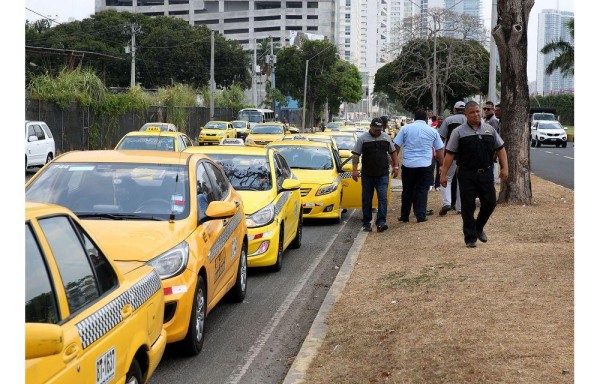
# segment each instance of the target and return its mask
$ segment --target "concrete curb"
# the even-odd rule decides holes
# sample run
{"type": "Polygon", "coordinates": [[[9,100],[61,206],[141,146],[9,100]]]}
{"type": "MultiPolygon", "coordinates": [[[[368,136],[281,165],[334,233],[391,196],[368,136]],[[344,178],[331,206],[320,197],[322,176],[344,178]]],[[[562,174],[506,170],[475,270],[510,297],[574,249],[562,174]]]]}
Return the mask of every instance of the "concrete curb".
{"type": "Polygon", "coordinates": [[[352,272],[368,233],[360,231],[357,235],[342,266],[339,271],[322,304],[303,344],[284,380],[282,384],[295,384],[304,383],[304,378],[307,371],[326,335],[327,329],[325,321],[328,314],[341,295],[342,291],[352,272]]]}

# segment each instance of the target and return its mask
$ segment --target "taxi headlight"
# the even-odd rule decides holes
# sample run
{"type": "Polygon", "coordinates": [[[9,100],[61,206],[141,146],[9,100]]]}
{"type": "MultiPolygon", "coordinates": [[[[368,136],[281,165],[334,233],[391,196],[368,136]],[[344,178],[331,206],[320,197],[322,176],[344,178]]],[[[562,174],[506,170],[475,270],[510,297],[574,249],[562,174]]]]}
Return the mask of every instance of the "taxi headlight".
{"type": "Polygon", "coordinates": [[[273,221],[275,215],[274,208],[273,204],[270,204],[251,215],[246,218],[246,224],[248,228],[260,227],[268,224],[273,221]]]}
{"type": "Polygon", "coordinates": [[[154,267],[159,274],[161,279],[166,279],[180,274],[186,268],[189,257],[189,244],[184,240],[183,242],[146,263],[146,264],[154,267]]]}
{"type": "Polygon", "coordinates": [[[334,192],[337,188],[338,187],[338,183],[337,182],[332,184],[321,187],[316,193],[315,195],[317,196],[324,195],[334,192]]]}

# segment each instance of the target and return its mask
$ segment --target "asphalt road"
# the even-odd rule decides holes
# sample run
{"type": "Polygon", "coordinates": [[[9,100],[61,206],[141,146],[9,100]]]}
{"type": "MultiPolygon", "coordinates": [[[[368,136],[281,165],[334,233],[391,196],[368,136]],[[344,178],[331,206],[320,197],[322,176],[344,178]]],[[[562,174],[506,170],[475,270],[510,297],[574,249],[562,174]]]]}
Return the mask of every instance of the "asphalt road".
{"type": "Polygon", "coordinates": [[[295,356],[298,352],[322,303],[360,228],[361,212],[352,209],[344,215],[342,224],[305,221],[302,247],[296,250],[288,250],[284,253],[283,268],[278,272],[271,272],[260,269],[249,269],[247,297],[242,304],[222,302],[207,317],[207,332],[203,350],[197,357],[182,357],[175,348],[169,346],[150,382],[154,384],[163,383],[282,383],[295,356]]]}
{"type": "Polygon", "coordinates": [[[551,146],[530,147],[530,160],[532,173],[539,177],[563,186],[570,189],[574,189],[574,143],[570,142],[566,148],[551,146]]]}

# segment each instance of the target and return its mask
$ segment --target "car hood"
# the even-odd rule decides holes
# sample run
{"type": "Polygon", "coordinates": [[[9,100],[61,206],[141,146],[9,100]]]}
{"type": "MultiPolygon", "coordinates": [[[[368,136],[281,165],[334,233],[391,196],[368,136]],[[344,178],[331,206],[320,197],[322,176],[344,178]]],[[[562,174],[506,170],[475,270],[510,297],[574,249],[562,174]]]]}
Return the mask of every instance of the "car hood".
{"type": "Polygon", "coordinates": [[[249,134],[248,137],[249,138],[254,141],[267,141],[269,142],[281,140],[283,138],[284,134],[249,134]]]}
{"type": "Polygon", "coordinates": [[[256,212],[264,207],[268,204],[273,201],[275,195],[274,191],[239,191],[238,192],[242,199],[244,207],[244,212],[246,215],[250,215],[256,212]]]}
{"type": "Polygon", "coordinates": [[[205,134],[225,134],[226,132],[226,130],[214,129],[210,129],[204,128],[206,129],[202,129],[202,132],[201,130],[200,135],[205,134]]]}
{"type": "Polygon", "coordinates": [[[334,182],[338,177],[338,173],[334,170],[309,170],[292,168],[293,173],[300,181],[302,185],[311,184],[330,184],[334,182]]]}
{"type": "Polygon", "coordinates": [[[554,134],[558,133],[562,135],[563,134],[567,135],[566,134],[566,131],[558,129],[540,129],[539,131],[538,129],[538,134],[554,134]]]}
{"type": "Polygon", "coordinates": [[[194,229],[193,225],[187,224],[196,221],[189,218],[185,220],[179,220],[174,223],[167,221],[133,221],[81,220],[90,232],[113,261],[135,261],[143,263],[152,259],[175,246],[187,238],[194,229]]]}

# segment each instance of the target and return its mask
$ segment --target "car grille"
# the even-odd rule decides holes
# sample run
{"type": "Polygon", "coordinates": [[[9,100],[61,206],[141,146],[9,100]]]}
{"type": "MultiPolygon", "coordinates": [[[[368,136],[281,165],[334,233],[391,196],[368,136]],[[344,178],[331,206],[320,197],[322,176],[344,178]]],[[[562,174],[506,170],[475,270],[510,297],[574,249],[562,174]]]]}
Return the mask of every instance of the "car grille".
{"type": "Polygon", "coordinates": [[[306,196],[310,193],[311,189],[312,188],[301,188],[301,196],[306,196]]]}
{"type": "Polygon", "coordinates": [[[206,136],[216,136],[216,134],[206,134],[206,136]]]}
{"type": "Polygon", "coordinates": [[[261,145],[266,145],[270,142],[268,141],[255,141],[256,144],[261,145]]]}
{"type": "Polygon", "coordinates": [[[555,133],[548,133],[547,136],[552,137],[557,137],[561,135],[559,133],[553,134],[555,133]]]}

